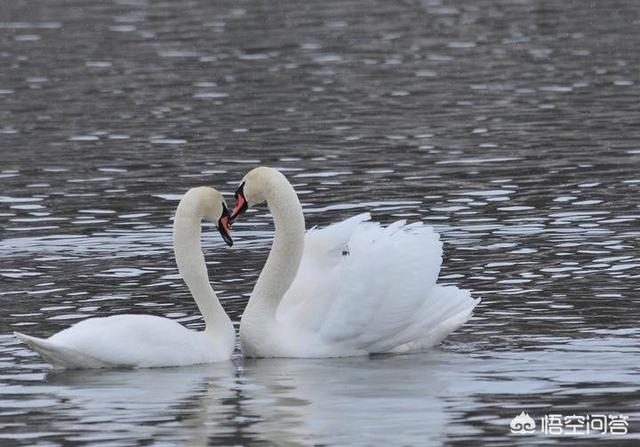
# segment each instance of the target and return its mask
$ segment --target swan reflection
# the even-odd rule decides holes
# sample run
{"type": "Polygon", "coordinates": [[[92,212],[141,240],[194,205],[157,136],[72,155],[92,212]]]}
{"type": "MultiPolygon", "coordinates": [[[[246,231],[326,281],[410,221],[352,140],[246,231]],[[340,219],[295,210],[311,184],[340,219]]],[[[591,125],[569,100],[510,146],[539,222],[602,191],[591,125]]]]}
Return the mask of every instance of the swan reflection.
{"type": "Polygon", "coordinates": [[[66,414],[61,430],[75,434],[67,440],[90,442],[109,440],[137,440],[160,436],[165,440],[200,445],[217,442],[233,444],[255,442],[306,444],[312,443],[367,444],[398,440],[398,427],[426,441],[441,439],[449,419],[442,396],[456,376],[452,371],[463,371],[468,360],[464,355],[436,350],[420,354],[403,356],[385,356],[333,359],[246,359],[200,366],[131,370],[51,371],[46,378],[52,393],[59,401],[58,411],[66,414]]]}
{"type": "Polygon", "coordinates": [[[54,393],[60,400],[60,410],[66,414],[64,420],[71,421],[63,430],[79,434],[67,439],[88,442],[102,440],[144,439],[159,436],[165,440],[183,441],[188,440],[200,444],[205,443],[208,438],[221,435],[226,432],[225,422],[235,416],[236,382],[237,366],[231,362],[221,362],[213,364],[185,367],[142,369],[134,370],[86,370],[50,372],[46,379],[54,388],[54,393]]]}
{"type": "Polygon", "coordinates": [[[411,432],[410,439],[422,439],[426,442],[442,438],[449,419],[441,396],[449,386],[452,375],[450,369],[451,363],[464,356],[432,350],[426,353],[403,356],[385,356],[338,359],[256,359],[244,361],[241,377],[245,385],[242,412],[257,415],[257,421],[250,427],[256,438],[280,445],[289,443],[350,444],[381,445],[398,442],[402,437],[398,432],[398,426],[405,432],[411,432]]]}
{"type": "MultiPolygon", "coordinates": [[[[621,388],[619,383],[631,383],[637,368],[639,351],[630,332],[613,336],[569,342],[559,340],[555,350],[505,351],[490,358],[469,354],[470,345],[449,345],[418,354],[331,359],[241,359],[237,354],[233,361],[200,366],[133,370],[103,370],[50,372],[40,391],[50,402],[46,408],[32,410],[36,415],[50,407],[57,416],[49,431],[67,434],[66,440],[80,442],[116,441],[121,444],[157,439],[181,445],[249,445],[263,443],[281,445],[324,445],[439,444],[453,436],[471,436],[480,430],[482,421],[491,420],[496,426],[507,427],[513,413],[505,420],[500,410],[507,402],[517,402],[527,409],[540,408],[539,397],[564,392],[577,381],[590,387],[583,391],[582,397],[596,399],[603,393],[617,392],[632,393],[639,391],[637,386],[621,388]],[[584,363],[592,365],[588,373],[583,370],[584,363]]],[[[5,393],[20,392],[21,386],[15,385],[5,393]]],[[[32,405],[28,401],[22,401],[22,409],[32,405]]]]}

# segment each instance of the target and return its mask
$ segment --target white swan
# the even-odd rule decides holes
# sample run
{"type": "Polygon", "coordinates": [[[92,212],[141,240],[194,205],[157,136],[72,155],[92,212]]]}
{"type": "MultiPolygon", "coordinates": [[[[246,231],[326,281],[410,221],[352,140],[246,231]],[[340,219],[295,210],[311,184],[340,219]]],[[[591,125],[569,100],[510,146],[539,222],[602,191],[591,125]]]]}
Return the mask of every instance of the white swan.
{"type": "Polygon", "coordinates": [[[437,233],[421,223],[406,225],[403,220],[386,227],[366,222],[371,218],[367,212],[323,229],[313,229],[306,233],[303,212],[295,191],[284,175],[272,168],[260,167],[248,172],[236,192],[236,203],[231,217],[232,221],[249,207],[266,201],[275,222],[275,236],[271,251],[250,298],[240,323],[240,339],[244,355],[250,357],[340,357],[390,352],[399,353],[421,350],[439,343],[445,336],[468,320],[479,301],[471,298],[468,291],[436,285],[442,257],[442,246],[437,233]]]}
{"type": "Polygon", "coordinates": [[[175,256],[179,271],[187,285],[205,321],[206,329],[200,332],[189,330],[174,320],[150,315],[121,315],[84,320],[46,339],[37,338],[16,332],[13,333],[46,361],[57,367],[70,368],[159,367],[200,364],[228,360],[235,348],[235,330],[210,284],[201,248],[201,222],[204,217],[217,223],[219,231],[228,245],[233,243],[229,233],[229,213],[222,195],[211,187],[197,187],[189,190],[178,204],[173,229],[175,256]]]}

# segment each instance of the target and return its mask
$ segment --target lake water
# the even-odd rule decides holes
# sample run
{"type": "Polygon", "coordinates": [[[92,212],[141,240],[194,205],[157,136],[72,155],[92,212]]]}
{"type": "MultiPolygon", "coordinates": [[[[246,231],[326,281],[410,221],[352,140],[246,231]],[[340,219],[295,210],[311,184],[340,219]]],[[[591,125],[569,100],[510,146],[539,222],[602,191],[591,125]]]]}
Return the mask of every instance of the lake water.
{"type": "MultiPolygon", "coordinates": [[[[640,32],[640,9],[635,1],[579,2],[531,1],[215,1],[40,1],[4,3],[0,19],[0,445],[102,445],[433,445],[522,444],[637,445],[640,435],[640,201],[640,32]],[[438,347],[423,354],[335,360],[241,360],[218,365],[134,371],[51,372],[48,366],[10,334],[15,330],[45,337],[87,317],[139,312],[167,316],[197,330],[204,325],[177,271],[172,255],[171,218],[181,194],[189,187],[209,183],[231,196],[245,172],[260,163],[280,168],[297,187],[310,225],[322,225],[368,210],[384,224],[400,218],[433,224],[445,241],[445,259],[439,282],[465,288],[483,299],[473,318],[438,347]],[[541,432],[541,418],[548,414],[628,416],[628,435],[549,435],[541,432]],[[535,435],[511,435],[509,423],[523,410],[538,423],[535,435]]],[[[205,231],[204,246],[213,283],[229,313],[237,322],[272,242],[272,221],[263,207],[234,226],[235,246],[228,250],[215,232],[205,231]]]]}

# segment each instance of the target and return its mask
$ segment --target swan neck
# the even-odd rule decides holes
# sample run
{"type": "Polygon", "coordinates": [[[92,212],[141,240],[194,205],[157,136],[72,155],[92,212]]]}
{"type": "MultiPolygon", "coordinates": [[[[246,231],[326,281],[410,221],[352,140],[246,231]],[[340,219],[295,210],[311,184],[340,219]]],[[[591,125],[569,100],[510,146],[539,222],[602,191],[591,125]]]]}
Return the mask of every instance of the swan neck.
{"type": "Polygon", "coordinates": [[[289,288],[297,273],[304,249],[305,225],[303,211],[296,193],[285,177],[279,174],[279,178],[275,179],[273,186],[267,196],[267,205],[274,219],[275,229],[275,235],[270,253],[253,291],[249,305],[245,314],[258,315],[265,321],[274,319],[279,303],[289,288]]]}
{"type": "Polygon", "coordinates": [[[173,226],[175,259],[181,276],[187,285],[196,304],[205,322],[206,327],[205,332],[210,333],[221,331],[229,326],[233,329],[232,324],[220,303],[216,294],[211,286],[201,246],[201,226],[202,216],[192,207],[187,206],[183,199],[177,210],[173,226]]]}

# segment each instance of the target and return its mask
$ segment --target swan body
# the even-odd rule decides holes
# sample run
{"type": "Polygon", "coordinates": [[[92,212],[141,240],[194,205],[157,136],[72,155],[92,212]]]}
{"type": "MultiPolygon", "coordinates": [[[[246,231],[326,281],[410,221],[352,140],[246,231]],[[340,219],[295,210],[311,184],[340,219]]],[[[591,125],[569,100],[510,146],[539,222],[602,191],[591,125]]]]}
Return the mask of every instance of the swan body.
{"type": "Polygon", "coordinates": [[[55,366],[71,369],[82,368],[148,367],[177,366],[216,362],[230,358],[231,352],[223,346],[217,346],[215,336],[193,331],[170,319],[148,315],[129,315],[125,314],[101,318],[93,318],[82,321],[46,339],[36,338],[24,334],[16,333],[18,337],[45,360],[55,366]]]}
{"type": "Polygon", "coordinates": [[[385,227],[371,222],[369,213],[360,214],[322,229],[312,229],[306,233],[302,209],[293,188],[282,174],[271,168],[259,167],[247,174],[238,191],[232,220],[248,206],[266,201],[275,221],[275,236],[271,252],[257,282],[241,321],[240,339],[244,355],[250,357],[340,357],[384,353],[404,353],[422,350],[435,345],[468,320],[480,300],[471,298],[469,291],[436,285],[442,259],[442,244],[432,228],[421,223],[407,224],[402,220],[385,227]]]}
{"type": "Polygon", "coordinates": [[[66,368],[158,367],[191,365],[229,360],[235,346],[235,328],[220,304],[210,284],[201,248],[201,219],[206,218],[218,223],[219,229],[227,243],[232,243],[228,231],[228,212],[221,194],[212,188],[201,187],[189,190],[178,205],[174,223],[174,247],[178,268],[205,320],[206,330],[198,332],[190,330],[171,319],[148,315],[120,315],[84,320],[45,339],[15,332],[16,336],[48,362],[57,367],[66,368]]]}

